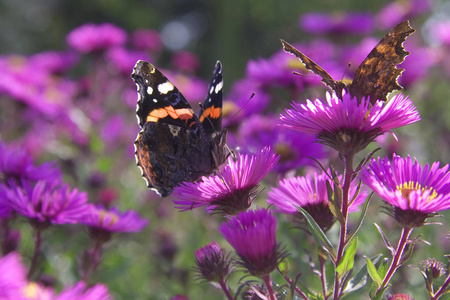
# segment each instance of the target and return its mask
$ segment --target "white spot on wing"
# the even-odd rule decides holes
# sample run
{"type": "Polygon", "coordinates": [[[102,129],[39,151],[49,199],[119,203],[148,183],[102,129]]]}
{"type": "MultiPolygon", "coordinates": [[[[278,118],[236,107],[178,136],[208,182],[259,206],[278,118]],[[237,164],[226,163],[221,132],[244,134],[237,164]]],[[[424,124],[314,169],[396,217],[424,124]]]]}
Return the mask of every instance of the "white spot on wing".
{"type": "Polygon", "coordinates": [[[173,84],[167,81],[158,85],[158,91],[162,94],[166,94],[174,89],[174,88],[173,84]]]}
{"type": "Polygon", "coordinates": [[[216,94],[220,92],[222,89],[223,85],[223,81],[220,81],[215,87],[215,92],[216,94]]]}
{"type": "Polygon", "coordinates": [[[212,94],[214,90],[214,86],[211,86],[209,93],[210,94],[212,94]]]}
{"type": "Polygon", "coordinates": [[[147,89],[147,94],[150,95],[153,93],[153,88],[150,86],[148,86],[147,89]]]}
{"type": "Polygon", "coordinates": [[[153,100],[154,103],[157,103],[158,101],[155,97],[153,100]]]}

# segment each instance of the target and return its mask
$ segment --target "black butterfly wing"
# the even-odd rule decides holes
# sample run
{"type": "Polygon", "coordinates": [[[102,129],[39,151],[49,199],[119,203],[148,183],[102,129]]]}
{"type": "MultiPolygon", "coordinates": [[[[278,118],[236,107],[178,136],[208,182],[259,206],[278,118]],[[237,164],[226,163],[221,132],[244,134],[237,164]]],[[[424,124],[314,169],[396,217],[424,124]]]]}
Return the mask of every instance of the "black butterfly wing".
{"type": "Polygon", "coordinates": [[[222,113],[223,85],[222,64],[218,61],[217,61],[211,81],[208,88],[208,93],[205,100],[202,105],[199,115],[199,119],[207,135],[211,135],[215,132],[221,131],[222,127],[222,113]]]}
{"type": "Polygon", "coordinates": [[[147,62],[141,60],[136,63],[131,76],[136,84],[138,95],[136,114],[139,125],[142,129],[147,122],[160,122],[182,127],[189,127],[193,130],[197,129],[199,122],[191,107],[185,98],[173,84],[154,66],[147,62]]]}

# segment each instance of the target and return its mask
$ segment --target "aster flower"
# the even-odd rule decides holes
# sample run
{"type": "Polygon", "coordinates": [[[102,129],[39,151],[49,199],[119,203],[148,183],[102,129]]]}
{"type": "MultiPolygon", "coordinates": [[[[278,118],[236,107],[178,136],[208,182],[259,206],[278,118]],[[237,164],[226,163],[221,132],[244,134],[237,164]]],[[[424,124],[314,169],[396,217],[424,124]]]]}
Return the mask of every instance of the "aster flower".
{"type": "Polygon", "coordinates": [[[8,183],[9,188],[5,188],[5,198],[9,203],[10,207],[18,213],[26,217],[37,224],[45,227],[51,224],[55,224],[78,223],[85,216],[88,211],[88,205],[86,205],[88,200],[86,192],[80,192],[76,189],[71,190],[67,184],[63,185],[51,185],[43,181],[39,181],[34,185],[24,181],[20,185],[15,182],[8,182],[8,183]]]}
{"type": "Polygon", "coordinates": [[[69,46],[82,53],[90,53],[105,50],[113,47],[122,45],[125,43],[127,36],[126,32],[121,28],[109,23],[98,24],[93,24],[85,24],[71,31],[68,35],[66,40],[69,46]]]}
{"type": "Polygon", "coordinates": [[[427,163],[423,168],[416,159],[411,157],[403,158],[394,154],[392,164],[387,157],[384,159],[372,159],[370,164],[361,173],[361,178],[364,183],[375,191],[386,203],[390,205],[390,212],[403,228],[412,228],[424,225],[427,218],[435,215],[440,211],[450,209],[450,181],[449,164],[439,169],[440,163],[435,161],[430,167],[427,163]]]}
{"type": "Polygon", "coordinates": [[[202,181],[198,182],[185,182],[174,189],[174,195],[181,200],[174,200],[177,209],[184,211],[198,207],[207,206],[207,211],[210,212],[217,210],[230,214],[236,214],[241,211],[245,211],[250,207],[260,181],[266,176],[279,160],[279,156],[277,156],[267,147],[262,150],[258,155],[247,155],[237,154],[237,159],[235,162],[232,157],[228,157],[228,165],[217,175],[210,177],[202,177],[202,181]]]}
{"type": "Polygon", "coordinates": [[[216,282],[218,283],[225,282],[227,278],[231,271],[229,255],[226,255],[225,253],[215,241],[195,251],[196,263],[198,268],[198,272],[200,273],[199,277],[204,279],[209,282],[216,282]]]}
{"type": "Polygon", "coordinates": [[[281,172],[286,172],[303,166],[310,165],[315,162],[310,158],[312,157],[319,160],[325,157],[328,153],[325,147],[318,143],[314,143],[315,139],[314,135],[292,130],[288,128],[277,126],[278,121],[276,117],[268,116],[263,116],[255,114],[246,119],[240,127],[236,136],[236,141],[227,141],[227,145],[239,147],[242,153],[254,153],[256,149],[260,149],[266,146],[270,146],[280,156],[280,160],[274,168],[274,171],[281,172]]]}
{"type": "Polygon", "coordinates": [[[140,29],[133,32],[131,36],[131,42],[134,48],[142,50],[147,50],[153,53],[159,53],[163,49],[163,45],[160,33],[158,31],[149,29],[140,29]]]}
{"type": "Polygon", "coordinates": [[[123,74],[128,74],[130,69],[132,69],[135,64],[138,60],[152,61],[150,55],[143,51],[129,50],[125,48],[121,47],[115,47],[107,50],[106,56],[111,63],[117,70],[123,74]]]}
{"type": "Polygon", "coordinates": [[[218,229],[220,232],[235,250],[241,260],[239,264],[243,266],[251,275],[262,278],[270,274],[287,255],[284,249],[280,249],[280,244],[277,244],[276,235],[277,220],[270,212],[265,209],[259,209],[240,213],[235,217],[228,221],[223,223],[218,229]]]}
{"type": "Polygon", "coordinates": [[[319,141],[337,150],[342,154],[352,153],[356,153],[362,150],[378,136],[390,131],[395,128],[411,124],[420,120],[419,114],[412,102],[409,98],[399,94],[395,96],[387,102],[378,100],[371,106],[369,100],[362,99],[359,103],[356,98],[351,98],[348,93],[343,94],[343,100],[339,99],[334,92],[331,96],[328,92],[326,96],[327,104],[317,99],[313,102],[308,99],[306,104],[292,103],[292,109],[287,109],[285,114],[280,115],[281,125],[287,127],[304,132],[316,134],[319,141]]]}
{"type": "Polygon", "coordinates": [[[365,35],[371,33],[374,28],[374,23],[373,16],[369,13],[347,13],[335,14],[313,13],[309,13],[302,16],[300,20],[300,26],[306,31],[315,34],[360,34],[365,35]]]}
{"type": "Polygon", "coordinates": [[[88,300],[106,300],[113,299],[111,295],[108,294],[108,289],[105,285],[101,284],[97,284],[93,286],[88,288],[85,282],[82,281],[77,283],[73,286],[68,288],[63,289],[53,300],[75,300],[79,299],[88,300]]]}
{"type": "Polygon", "coordinates": [[[147,220],[140,217],[135,211],[129,210],[122,213],[115,207],[107,209],[100,205],[95,206],[90,204],[89,210],[89,214],[80,222],[92,228],[99,230],[110,232],[138,232],[142,230],[148,224],[147,220]]]}
{"type": "Polygon", "coordinates": [[[0,180],[3,181],[14,179],[17,183],[23,180],[29,180],[34,181],[43,180],[55,183],[61,182],[62,175],[59,168],[55,166],[55,164],[50,162],[37,166],[34,165],[30,155],[20,148],[15,148],[0,142],[0,180]]]}
{"type": "Polygon", "coordinates": [[[27,284],[26,275],[26,271],[25,267],[22,263],[20,255],[15,252],[13,252],[1,258],[0,259],[0,270],[3,270],[0,273],[0,299],[16,299],[21,300],[26,299],[23,292],[27,284]]]}
{"type": "MultiPolygon", "coordinates": [[[[327,181],[334,190],[334,184],[327,174],[331,174],[329,169],[327,173],[323,172],[319,175],[316,171],[312,178],[309,174],[303,177],[293,177],[280,181],[278,188],[272,188],[268,195],[267,203],[274,205],[278,211],[282,213],[300,215],[296,207],[302,207],[309,213],[324,231],[329,229],[335,220],[333,215],[329,208],[327,186],[327,181]]],[[[349,212],[353,212],[358,210],[358,205],[364,202],[368,194],[365,189],[361,189],[358,195],[349,205],[349,212]]],[[[358,187],[354,180],[350,187],[350,195],[354,195],[358,187]]],[[[340,181],[342,176],[339,176],[340,181]]]]}
{"type": "Polygon", "coordinates": [[[191,73],[191,72],[195,72],[199,69],[200,65],[200,61],[198,57],[194,54],[190,52],[186,51],[181,51],[177,52],[172,56],[171,61],[172,65],[178,70],[191,73]]]}

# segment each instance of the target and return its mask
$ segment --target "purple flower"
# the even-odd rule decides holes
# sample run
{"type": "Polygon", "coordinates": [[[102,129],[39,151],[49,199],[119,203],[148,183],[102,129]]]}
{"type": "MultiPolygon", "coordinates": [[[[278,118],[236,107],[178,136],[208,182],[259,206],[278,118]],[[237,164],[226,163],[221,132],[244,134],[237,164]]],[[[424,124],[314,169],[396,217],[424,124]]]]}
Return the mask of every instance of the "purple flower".
{"type": "Polygon", "coordinates": [[[227,222],[224,222],[218,229],[220,232],[235,250],[241,260],[240,264],[249,271],[250,274],[259,277],[264,277],[271,273],[286,256],[285,252],[276,241],[276,234],[277,220],[270,212],[265,209],[258,209],[258,210],[242,212],[227,222]]]}
{"type": "Polygon", "coordinates": [[[376,17],[376,23],[382,30],[389,29],[399,23],[403,21],[411,18],[418,15],[428,13],[433,6],[433,1],[429,0],[418,0],[406,1],[399,0],[401,1],[394,1],[390,2],[383,8],[379,12],[376,17]]]}
{"type": "Polygon", "coordinates": [[[57,183],[62,181],[62,176],[59,168],[54,163],[48,162],[38,166],[34,165],[30,155],[20,148],[12,147],[0,142],[0,180],[7,181],[13,179],[19,182],[22,180],[28,180],[35,181],[42,180],[57,183]]]}
{"type": "Polygon", "coordinates": [[[171,62],[172,60],[172,65],[178,70],[188,72],[195,72],[199,69],[200,65],[200,61],[198,57],[194,54],[190,52],[186,51],[180,51],[175,53],[172,57],[171,62]]]}
{"type": "Polygon", "coordinates": [[[151,57],[146,53],[142,51],[131,50],[121,47],[115,47],[107,50],[106,56],[108,59],[117,70],[123,74],[128,74],[138,60],[152,61],[151,57]]]}
{"type": "Polygon", "coordinates": [[[443,44],[449,46],[450,44],[450,20],[445,20],[441,21],[436,21],[434,25],[432,26],[432,30],[430,30],[430,34],[432,35],[434,41],[440,44],[443,44]]]}
{"type": "Polygon", "coordinates": [[[59,74],[70,69],[76,64],[78,60],[78,56],[76,53],[70,52],[47,51],[35,54],[29,58],[30,64],[36,67],[37,69],[46,71],[53,74],[59,74]]]}
{"type": "Polygon", "coordinates": [[[92,228],[104,231],[111,232],[138,232],[142,230],[148,224],[147,220],[140,217],[135,211],[129,210],[123,213],[120,212],[117,208],[113,207],[106,209],[102,205],[93,206],[95,205],[90,205],[89,213],[80,222],[92,228]]]}
{"type": "MultiPolygon", "coordinates": [[[[189,76],[178,72],[168,71],[168,70],[163,72],[167,77],[181,92],[189,102],[193,102],[197,101],[203,101],[207,92],[208,85],[204,80],[194,76],[189,76]]],[[[197,107],[199,103],[197,102],[197,107]]]]}
{"type": "Polygon", "coordinates": [[[199,277],[203,278],[209,282],[215,282],[220,283],[225,282],[227,278],[231,271],[231,262],[228,254],[227,256],[224,252],[215,241],[195,251],[196,262],[199,274],[200,273],[199,277]]]}
{"type": "Polygon", "coordinates": [[[399,223],[405,228],[410,228],[422,226],[427,218],[434,215],[440,211],[450,209],[450,173],[448,172],[449,166],[447,165],[439,169],[440,162],[435,162],[430,167],[427,163],[423,168],[418,162],[416,158],[412,159],[409,155],[406,159],[396,155],[395,154],[391,163],[387,157],[384,159],[378,158],[378,160],[374,159],[361,174],[361,178],[364,183],[375,191],[385,202],[391,206],[390,212],[399,223]]]}
{"type": "Polygon", "coordinates": [[[360,34],[364,35],[369,34],[374,30],[374,23],[373,16],[369,13],[345,13],[339,14],[309,13],[302,16],[300,20],[300,26],[306,31],[315,34],[360,34]]]}
{"type": "Polygon", "coordinates": [[[21,300],[30,299],[25,297],[25,289],[28,283],[26,279],[26,271],[25,267],[22,263],[20,255],[16,252],[12,252],[5,256],[0,259],[0,270],[2,270],[0,273],[0,299],[14,299],[21,300]]]}
{"type": "Polygon", "coordinates": [[[131,36],[131,42],[134,48],[141,50],[147,50],[153,53],[160,53],[163,48],[162,40],[159,32],[149,29],[140,29],[133,32],[131,36]]]}
{"type": "Polygon", "coordinates": [[[207,206],[207,211],[210,212],[217,210],[233,215],[246,210],[250,207],[260,181],[266,176],[275,165],[279,159],[269,148],[264,148],[258,155],[247,155],[237,154],[237,158],[235,162],[232,157],[228,157],[228,165],[217,175],[210,177],[202,177],[202,181],[198,182],[185,182],[174,189],[174,195],[181,200],[174,200],[177,209],[184,211],[198,207],[207,206]]]}
{"type": "Polygon", "coordinates": [[[69,185],[52,185],[43,181],[39,181],[35,185],[23,181],[21,185],[15,182],[8,182],[9,188],[5,188],[5,197],[9,203],[10,207],[20,214],[28,218],[32,221],[43,226],[55,224],[77,223],[86,216],[89,209],[87,202],[88,200],[86,192],[80,192],[76,189],[70,190],[69,185]]]}
{"type": "Polygon", "coordinates": [[[56,300],[75,300],[79,299],[86,300],[106,300],[113,299],[112,296],[108,293],[108,289],[105,285],[101,284],[97,284],[93,286],[88,288],[85,283],[81,281],[69,288],[66,288],[53,299],[56,300]]]}
{"type": "Polygon", "coordinates": [[[107,23],[99,24],[93,24],[89,23],[76,28],[69,33],[66,40],[69,46],[82,53],[89,53],[101,51],[117,46],[121,46],[125,43],[127,36],[126,32],[122,29],[112,24],[107,23]]]}
{"type": "Polygon", "coordinates": [[[419,114],[412,102],[409,98],[399,94],[386,102],[378,100],[370,108],[370,101],[363,99],[359,104],[357,98],[351,98],[348,93],[344,94],[342,100],[333,93],[331,96],[327,92],[327,104],[317,99],[313,103],[308,99],[306,104],[292,103],[293,109],[287,109],[285,114],[280,115],[281,125],[287,127],[304,132],[316,134],[319,141],[343,153],[351,152],[356,153],[363,149],[378,136],[390,131],[395,128],[411,124],[420,120],[419,114]]]}
{"type": "Polygon", "coordinates": [[[280,156],[280,160],[274,168],[275,171],[282,172],[286,172],[315,162],[310,158],[312,157],[318,160],[323,158],[328,154],[323,145],[316,143],[314,135],[292,130],[288,128],[277,126],[278,120],[274,117],[266,117],[259,115],[253,115],[243,121],[239,129],[236,137],[236,141],[231,141],[227,143],[230,145],[240,146],[241,152],[248,153],[253,153],[266,146],[270,146],[280,156]]]}
{"type": "MultiPolygon", "coordinates": [[[[330,169],[326,172],[319,174],[315,171],[313,179],[309,174],[303,177],[293,177],[280,181],[278,188],[272,188],[268,195],[267,203],[274,205],[279,212],[289,214],[295,214],[300,216],[297,207],[302,207],[310,214],[323,230],[328,230],[334,222],[335,219],[329,208],[328,198],[327,181],[334,191],[334,186],[333,182],[326,173],[330,174],[330,169]]],[[[358,211],[358,205],[365,201],[368,194],[365,189],[361,189],[357,197],[353,198],[353,196],[357,190],[357,183],[353,181],[350,188],[350,199],[354,199],[349,205],[349,212],[358,211]]],[[[343,176],[339,176],[340,181],[343,176]]]]}

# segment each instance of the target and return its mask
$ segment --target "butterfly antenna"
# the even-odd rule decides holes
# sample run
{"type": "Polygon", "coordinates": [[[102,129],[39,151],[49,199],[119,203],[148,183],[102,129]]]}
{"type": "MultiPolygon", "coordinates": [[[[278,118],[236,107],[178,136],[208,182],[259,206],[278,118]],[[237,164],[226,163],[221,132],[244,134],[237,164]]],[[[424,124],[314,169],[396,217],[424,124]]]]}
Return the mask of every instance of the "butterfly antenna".
{"type": "Polygon", "coordinates": [[[255,95],[255,92],[252,93],[252,94],[242,107],[240,107],[238,111],[230,118],[225,126],[225,127],[229,127],[228,126],[239,113],[241,113],[241,112],[245,107],[251,100],[255,95]]]}

